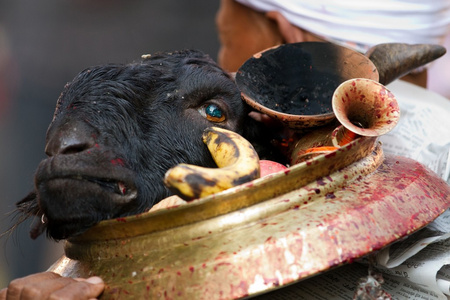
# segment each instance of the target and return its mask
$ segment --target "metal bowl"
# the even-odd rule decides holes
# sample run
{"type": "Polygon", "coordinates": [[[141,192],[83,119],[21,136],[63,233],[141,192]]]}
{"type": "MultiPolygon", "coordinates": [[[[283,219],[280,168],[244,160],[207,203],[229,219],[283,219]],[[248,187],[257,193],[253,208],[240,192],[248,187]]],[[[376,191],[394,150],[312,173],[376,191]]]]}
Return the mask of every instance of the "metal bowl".
{"type": "Polygon", "coordinates": [[[324,125],[334,119],[331,102],[333,92],[344,81],[354,78],[366,78],[378,81],[379,77],[377,69],[370,59],[362,54],[347,48],[330,43],[314,42],[303,42],[283,45],[268,49],[256,54],[242,65],[236,74],[236,82],[242,94],[243,99],[256,110],[281,121],[291,128],[296,129],[324,125]]]}

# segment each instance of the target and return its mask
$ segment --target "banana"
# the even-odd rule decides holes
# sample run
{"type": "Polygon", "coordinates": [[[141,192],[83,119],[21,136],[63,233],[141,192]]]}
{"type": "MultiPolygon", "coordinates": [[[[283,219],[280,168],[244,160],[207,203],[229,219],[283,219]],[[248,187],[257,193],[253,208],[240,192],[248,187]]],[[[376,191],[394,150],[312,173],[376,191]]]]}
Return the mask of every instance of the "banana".
{"type": "Polygon", "coordinates": [[[208,127],[204,132],[202,137],[204,142],[207,146],[218,168],[209,168],[187,164],[180,164],[168,170],[165,175],[164,182],[167,187],[174,193],[186,200],[191,200],[204,197],[250,181],[260,177],[260,169],[259,158],[253,146],[245,139],[237,133],[218,127],[208,127]]]}

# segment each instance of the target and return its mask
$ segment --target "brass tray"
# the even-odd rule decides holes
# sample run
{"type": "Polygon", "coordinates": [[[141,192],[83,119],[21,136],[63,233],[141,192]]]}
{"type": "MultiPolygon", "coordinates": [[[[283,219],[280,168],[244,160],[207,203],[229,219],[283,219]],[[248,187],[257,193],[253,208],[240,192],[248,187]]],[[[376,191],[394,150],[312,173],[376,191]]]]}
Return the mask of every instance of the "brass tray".
{"type": "Polygon", "coordinates": [[[384,156],[380,145],[375,138],[359,138],[349,144],[331,153],[318,156],[288,169],[179,207],[101,222],[82,235],[66,241],[65,255],[53,265],[50,270],[69,277],[100,275],[107,285],[101,299],[139,298],[224,299],[248,297],[276,289],[348,262],[379,249],[421,228],[433,220],[450,206],[450,187],[432,172],[417,162],[403,157],[384,156]]]}

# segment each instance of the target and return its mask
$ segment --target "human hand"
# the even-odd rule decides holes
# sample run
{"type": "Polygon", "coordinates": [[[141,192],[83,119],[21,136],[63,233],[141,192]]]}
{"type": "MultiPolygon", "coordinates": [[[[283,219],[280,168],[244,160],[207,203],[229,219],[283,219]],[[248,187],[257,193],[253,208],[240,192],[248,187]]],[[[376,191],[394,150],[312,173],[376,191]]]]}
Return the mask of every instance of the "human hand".
{"type": "Polygon", "coordinates": [[[52,299],[94,299],[99,296],[100,296],[104,289],[105,285],[102,279],[98,277],[91,277],[87,279],[79,278],[72,278],[64,277],[52,272],[44,272],[40,273],[34,274],[11,281],[8,287],[0,290],[0,300],[52,299]]]}

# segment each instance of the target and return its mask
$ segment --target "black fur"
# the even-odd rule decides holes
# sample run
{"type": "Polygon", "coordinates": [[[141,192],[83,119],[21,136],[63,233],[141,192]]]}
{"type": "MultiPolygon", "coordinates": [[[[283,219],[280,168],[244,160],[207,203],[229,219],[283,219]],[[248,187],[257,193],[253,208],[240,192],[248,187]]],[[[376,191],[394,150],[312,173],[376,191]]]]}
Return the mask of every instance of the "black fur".
{"type": "Polygon", "coordinates": [[[35,190],[17,205],[26,217],[33,215],[44,219],[31,233],[33,238],[37,237],[45,227],[49,236],[55,239],[63,239],[81,233],[101,220],[144,212],[162,199],[171,194],[161,180],[168,169],[181,162],[211,167],[216,166],[201,138],[204,129],[212,125],[230,129],[250,138],[257,132],[255,123],[248,116],[249,109],[241,100],[240,93],[232,79],[208,57],[200,52],[190,50],[171,53],[163,53],[152,56],[139,62],[125,65],[113,64],[88,68],[76,76],[73,81],[67,84],[58,100],[54,118],[48,129],[46,151],[48,158],[40,163],[35,176],[35,190]],[[208,120],[198,111],[212,103],[220,107],[227,118],[217,123],[208,120]]]}

